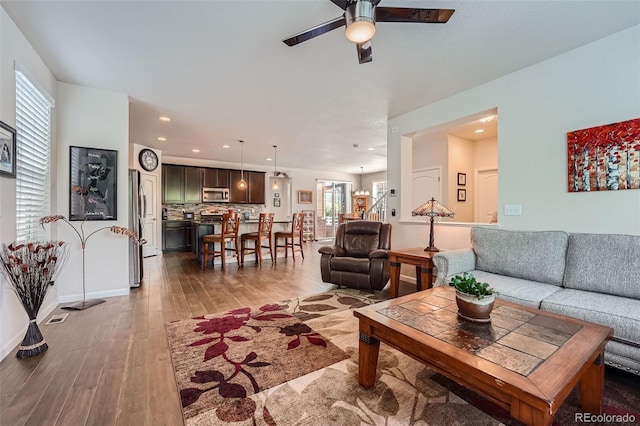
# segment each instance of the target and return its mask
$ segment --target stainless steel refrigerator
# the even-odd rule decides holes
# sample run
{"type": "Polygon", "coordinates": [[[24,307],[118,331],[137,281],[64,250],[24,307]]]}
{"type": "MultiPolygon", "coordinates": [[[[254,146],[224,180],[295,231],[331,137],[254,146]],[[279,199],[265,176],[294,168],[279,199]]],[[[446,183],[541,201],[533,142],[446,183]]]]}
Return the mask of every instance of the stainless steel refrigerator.
{"type": "MultiPolygon", "coordinates": [[[[141,183],[140,171],[131,169],[129,171],[129,229],[141,240],[143,235],[144,220],[146,209],[146,200],[141,183]]],[[[136,244],[133,240],[129,239],[129,275],[130,287],[140,287],[143,277],[143,252],[142,245],[136,244]]]]}

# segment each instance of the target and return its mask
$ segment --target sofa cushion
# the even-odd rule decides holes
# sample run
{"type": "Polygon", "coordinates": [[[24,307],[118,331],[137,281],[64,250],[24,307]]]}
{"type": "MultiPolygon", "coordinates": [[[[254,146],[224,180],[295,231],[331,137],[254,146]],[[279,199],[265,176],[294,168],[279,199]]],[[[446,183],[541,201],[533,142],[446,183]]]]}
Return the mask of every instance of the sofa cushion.
{"type": "Polygon", "coordinates": [[[475,227],[471,229],[471,242],[476,255],[476,269],[497,274],[560,286],[562,283],[565,267],[565,259],[568,242],[568,234],[560,231],[520,231],[504,230],[475,227]]]}
{"type": "Polygon", "coordinates": [[[539,308],[542,300],[560,290],[561,288],[557,286],[516,278],[499,275],[483,271],[473,270],[471,272],[478,281],[488,283],[491,288],[498,292],[497,298],[535,308],[539,308]]]}
{"type": "Polygon", "coordinates": [[[636,350],[640,352],[640,313],[640,300],[586,291],[571,289],[561,289],[542,301],[542,309],[568,316],[608,326],[614,329],[614,338],[623,339],[637,346],[636,350]]]}
{"type": "Polygon", "coordinates": [[[640,300],[640,261],[638,257],[640,253],[640,236],[608,234],[583,234],[577,233],[569,235],[564,283],[564,287],[632,298],[640,300]]]}

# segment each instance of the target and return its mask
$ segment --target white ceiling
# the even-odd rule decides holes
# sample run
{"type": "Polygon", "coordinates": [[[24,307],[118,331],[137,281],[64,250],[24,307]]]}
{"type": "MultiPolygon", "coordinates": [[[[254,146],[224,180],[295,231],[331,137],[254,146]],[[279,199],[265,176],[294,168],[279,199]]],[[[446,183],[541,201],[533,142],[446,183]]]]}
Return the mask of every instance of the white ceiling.
{"type": "Polygon", "coordinates": [[[366,173],[386,169],[387,119],[426,105],[640,23],[640,1],[406,1],[383,0],[380,6],[439,8],[457,9],[448,24],[379,23],[373,43],[373,63],[358,65],[356,50],[339,29],[291,48],[280,42],[283,38],[341,15],[343,11],[327,0],[251,1],[4,1],[0,2],[59,81],[124,93],[131,97],[130,142],[161,149],[164,155],[239,162],[239,139],[245,139],[245,163],[271,165],[265,158],[274,156],[272,145],[278,145],[278,169],[301,168],[359,173],[362,165],[366,173]],[[158,121],[160,114],[171,117],[169,124],[158,121]],[[157,136],[167,137],[167,142],[156,141],[157,136]]]}

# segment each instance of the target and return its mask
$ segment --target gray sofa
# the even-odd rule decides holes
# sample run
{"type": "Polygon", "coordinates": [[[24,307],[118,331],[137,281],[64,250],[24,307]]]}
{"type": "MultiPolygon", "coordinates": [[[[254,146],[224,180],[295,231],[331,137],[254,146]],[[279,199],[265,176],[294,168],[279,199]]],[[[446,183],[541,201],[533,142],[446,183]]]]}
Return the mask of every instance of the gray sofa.
{"type": "Polygon", "coordinates": [[[498,293],[497,298],[605,325],[614,329],[614,338],[606,345],[605,362],[609,365],[640,375],[640,236],[609,234],[586,234],[555,231],[517,231],[475,227],[471,231],[471,248],[443,251],[434,256],[433,261],[438,270],[435,286],[446,286],[451,277],[462,272],[471,272],[479,281],[489,283],[498,293]]]}

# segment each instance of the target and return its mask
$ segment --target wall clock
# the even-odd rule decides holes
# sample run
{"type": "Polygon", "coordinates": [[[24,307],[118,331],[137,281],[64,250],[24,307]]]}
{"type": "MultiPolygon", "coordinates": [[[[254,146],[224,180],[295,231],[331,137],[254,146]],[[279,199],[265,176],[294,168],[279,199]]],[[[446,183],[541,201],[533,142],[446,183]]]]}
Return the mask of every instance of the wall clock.
{"type": "Polygon", "coordinates": [[[159,161],[157,155],[153,150],[149,149],[142,149],[139,154],[139,162],[142,168],[147,171],[152,171],[156,169],[159,165],[159,161]]]}
{"type": "Polygon", "coordinates": [[[359,197],[356,201],[357,205],[362,206],[364,203],[364,199],[360,198],[359,197]]]}

